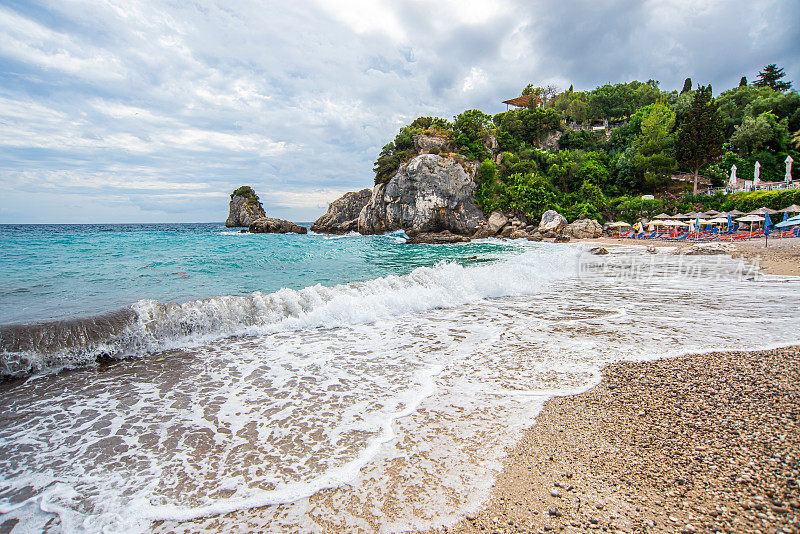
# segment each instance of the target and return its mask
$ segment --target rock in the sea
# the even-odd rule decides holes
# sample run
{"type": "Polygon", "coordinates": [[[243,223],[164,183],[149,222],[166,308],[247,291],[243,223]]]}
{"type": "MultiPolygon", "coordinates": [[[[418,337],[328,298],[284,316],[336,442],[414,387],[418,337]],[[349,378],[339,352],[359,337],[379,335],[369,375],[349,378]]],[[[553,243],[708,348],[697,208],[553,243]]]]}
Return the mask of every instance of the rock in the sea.
{"type": "Polygon", "coordinates": [[[498,211],[495,211],[490,214],[486,228],[490,236],[499,232],[507,223],[508,219],[503,213],[498,211]]]}
{"type": "Polygon", "coordinates": [[[577,239],[591,239],[601,237],[603,233],[603,229],[599,222],[592,219],[585,218],[574,221],[566,226],[563,233],[577,239]]]}
{"type": "Polygon", "coordinates": [[[492,236],[486,227],[482,227],[477,230],[471,237],[473,239],[482,239],[487,238],[492,236]]]}
{"type": "Polygon", "coordinates": [[[290,221],[275,218],[263,217],[253,222],[248,229],[252,233],[290,233],[305,234],[307,233],[307,229],[290,221]]]}
{"type": "Polygon", "coordinates": [[[557,243],[562,243],[569,242],[571,238],[567,235],[558,235],[554,238],[554,242],[557,243]]]}
{"type": "Polygon", "coordinates": [[[567,221],[565,217],[553,210],[547,210],[542,216],[538,231],[545,237],[555,237],[561,233],[567,225],[567,221]]]}
{"type": "Polygon", "coordinates": [[[366,188],[360,191],[347,193],[330,204],[326,214],[317,219],[311,227],[311,231],[322,233],[344,234],[349,232],[358,230],[358,218],[361,211],[365,205],[370,201],[372,191],[366,188]]]}
{"type": "Polygon", "coordinates": [[[436,233],[420,233],[415,235],[407,240],[405,244],[439,244],[462,243],[471,241],[469,237],[454,234],[448,231],[436,233]]]}
{"type": "Polygon", "coordinates": [[[593,254],[594,255],[605,255],[609,254],[609,250],[602,246],[597,246],[589,249],[589,253],[593,254]]]}
{"type": "Polygon", "coordinates": [[[474,167],[467,169],[457,160],[433,154],[423,154],[417,156],[401,167],[389,181],[375,186],[370,200],[361,211],[358,221],[358,231],[363,234],[377,234],[402,229],[410,236],[422,233],[434,233],[446,230],[459,235],[473,235],[486,218],[474,200],[475,183],[473,179],[474,167]]]}
{"type": "Polygon", "coordinates": [[[249,227],[255,220],[266,216],[264,209],[260,202],[258,197],[252,188],[248,186],[241,186],[232,192],[229,207],[229,215],[225,223],[225,227],[249,227]]]}

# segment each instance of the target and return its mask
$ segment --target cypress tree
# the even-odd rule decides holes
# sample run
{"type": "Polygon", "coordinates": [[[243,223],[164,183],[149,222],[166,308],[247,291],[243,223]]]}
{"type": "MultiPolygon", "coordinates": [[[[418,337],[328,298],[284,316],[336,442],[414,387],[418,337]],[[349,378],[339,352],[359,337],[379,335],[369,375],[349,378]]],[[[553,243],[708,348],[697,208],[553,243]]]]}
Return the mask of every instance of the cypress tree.
{"type": "Polygon", "coordinates": [[[700,86],[694,94],[689,108],[679,129],[676,144],[676,154],[678,162],[683,166],[694,171],[694,182],[693,193],[697,194],[700,168],[712,161],[721,155],[724,139],[723,122],[716,105],[712,99],[712,89],[710,85],[705,87],[700,86]]]}
{"type": "Polygon", "coordinates": [[[742,76],[739,83],[739,87],[742,87],[747,86],[747,80],[746,76],[742,76]]]}
{"type": "Polygon", "coordinates": [[[680,94],[683,94],[692,90],[692,81],[690,77],[686,77],[683,87],[683,88],[680,94]]]}

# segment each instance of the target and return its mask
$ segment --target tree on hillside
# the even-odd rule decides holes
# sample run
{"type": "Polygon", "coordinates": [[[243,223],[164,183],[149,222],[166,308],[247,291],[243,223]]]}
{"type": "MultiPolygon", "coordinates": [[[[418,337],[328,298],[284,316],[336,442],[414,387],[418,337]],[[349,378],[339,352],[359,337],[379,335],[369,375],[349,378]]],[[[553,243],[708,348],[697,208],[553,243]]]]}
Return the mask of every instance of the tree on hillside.
{"type": "Polygon", "coordinates": [[[769,87],[776,91],[785,91],[791,88],[791,82],[784,82],[779,80],[785,77],[784,68],[779,69],[776,64],[770,64],[763,68],[761,72],[759,72],[757,80],[753,84],[760,87],[769,87]]]}
{"type": "Polygon", "coordinates": [[[690,77],[686,77],[683,87],[680,94],[683,94],[692,90],[692,81],[690,77]]]}
{"type": "Polygon", "coordinates": [[[747,80],[746,76],[742,76],[739,83],[738,87],[748,86],[747,85],[747,80]]]}
{"type": "Polygon", "coordinates": [[[716,105],[712,100],[712,89],[710,85],[705,87],[700,86],[694,94],[689,108],[680,127],[676,144],[676,154],[678,162],[685,167],[694,171],[694,183],[693,192],[697,195],[699,169],[721,155],[724,140],[723,123],[716,105]]]}

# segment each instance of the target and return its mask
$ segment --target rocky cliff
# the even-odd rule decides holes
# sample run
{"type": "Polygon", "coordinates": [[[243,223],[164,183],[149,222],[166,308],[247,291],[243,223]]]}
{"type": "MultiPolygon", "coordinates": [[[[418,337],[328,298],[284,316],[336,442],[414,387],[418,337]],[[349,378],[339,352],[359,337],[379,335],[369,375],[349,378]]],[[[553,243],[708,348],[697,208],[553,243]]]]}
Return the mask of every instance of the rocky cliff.
{"type": "Polygon", "coordinates": [[[344,234],[349,232],[358,230],[358,220],[360,212],[369,201],[372,195],[372,191],[366,188],[360,191],[347,193],[329,205],[327,213],[320,217],[311,227],[311,231],[323,233],[344,234]]]}
{"type": "Polygon", "coordinates": [[[455,159],[433,154],[420,154],[402,166],[388,182],[376,185],[368,202],[362,209],[358,218],[358,231],[363,234],[375,234],[402,229],[411,236],[422,233],[449,231],[461,235],[471,235],[486,221],[482,212],[475,202],[473,194],[476,186],[473,178],[475,166],[466,167],[455,159]]]}
{"type": "Polygon", "coordinates": [[[242,186],[235,190],[231,195],[231,200],[229,206],[229,215],[225,223],[225,227],[248,227],[256,220],[266,216],[265,212],[257,196],[251,187],[247,186],[242,186]]]}

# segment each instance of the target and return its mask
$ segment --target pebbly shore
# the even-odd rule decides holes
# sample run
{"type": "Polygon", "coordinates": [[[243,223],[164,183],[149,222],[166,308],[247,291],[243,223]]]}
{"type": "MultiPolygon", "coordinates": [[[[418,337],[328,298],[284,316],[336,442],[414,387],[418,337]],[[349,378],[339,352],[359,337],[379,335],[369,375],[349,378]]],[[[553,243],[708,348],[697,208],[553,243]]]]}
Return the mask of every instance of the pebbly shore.
{"type": "Polygon", "coordinates": [[[581,395],[550,399],[522,440],[509,452],[505,466],[495,483],[490,501],[479,511],[443,532],[670,532],[781,533],[800,532],[800,422],[800,347],[754,352],[723,352],[640,363],[617,363],[605,369],[600,385],[581,395]]]}
{"type": "MultiPolygon", "coordinates": [[[[760,268],[764,274],[784,276],[800,276],[800,238],[771,238],[767,240],[761,238],[724,243],[732,247],[731,256],[735,258],[740,258],[746,262],[760,268]]],[[[633,245],[670,249],[680,246],[690,245],[691,241],[681,243],[673,241],[657,240],[622,239],[611,237],[604,237],[583,241],[598,245],[605,246],[609,245],[613,246],[620,245],[628,246],[633,245]]]]}

